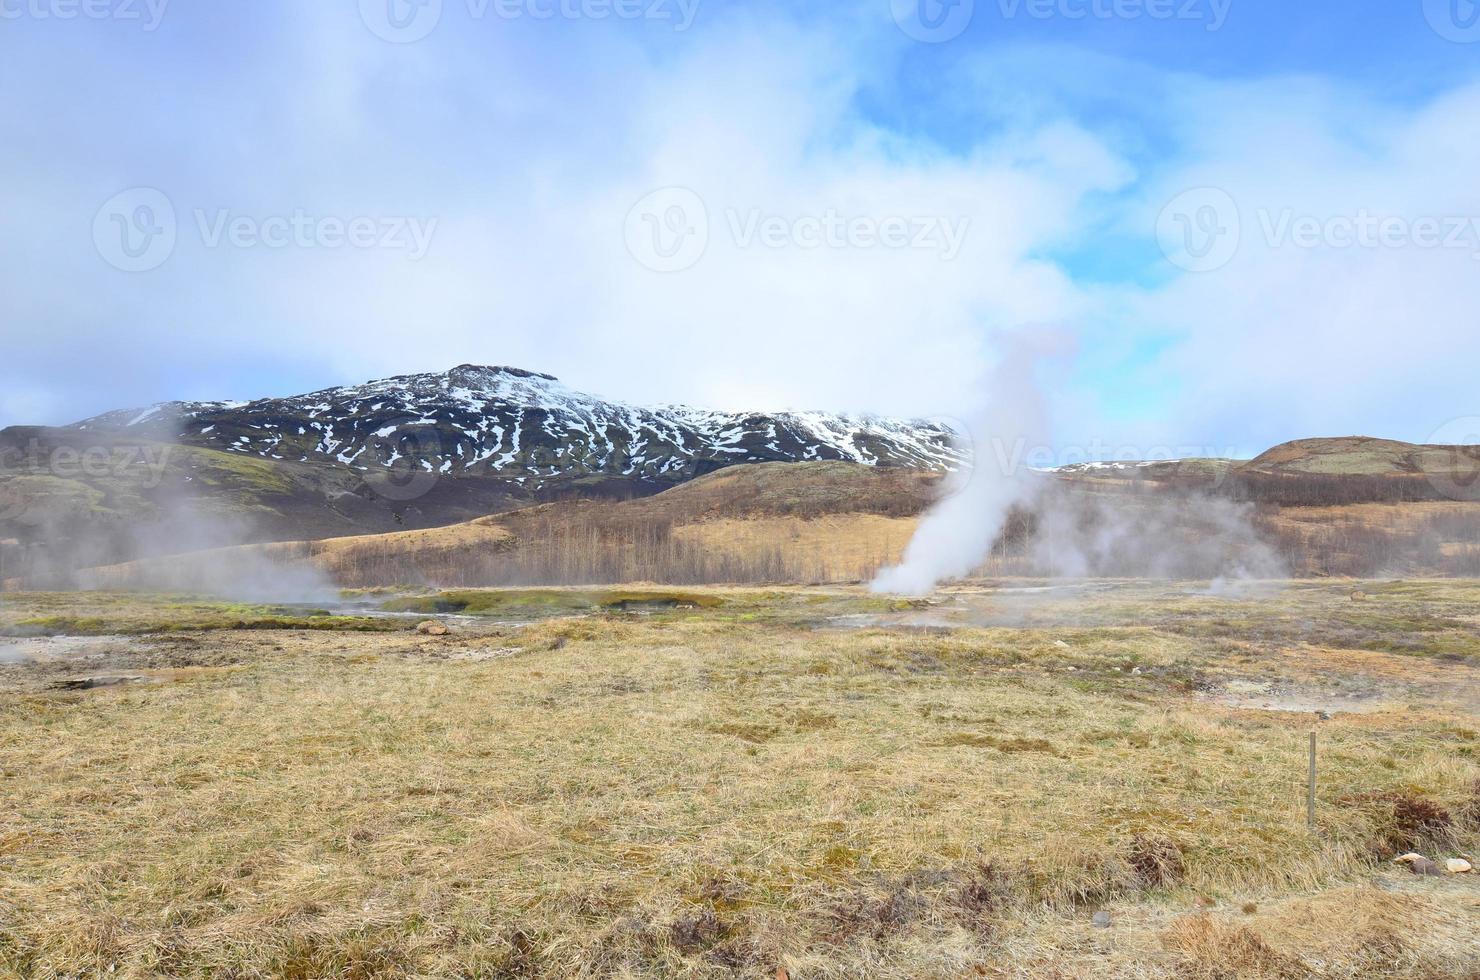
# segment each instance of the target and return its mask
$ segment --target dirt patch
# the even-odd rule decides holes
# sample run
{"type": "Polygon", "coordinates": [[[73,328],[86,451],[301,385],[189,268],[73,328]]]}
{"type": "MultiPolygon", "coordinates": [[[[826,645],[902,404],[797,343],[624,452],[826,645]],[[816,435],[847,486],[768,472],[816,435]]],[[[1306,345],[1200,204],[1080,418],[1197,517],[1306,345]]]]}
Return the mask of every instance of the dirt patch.
{"type": "Polygon", "coordinates": [[[688,954],[704,952],[729,935],[730,930],[719,918],[714,909],[710,907],[703,907],[690,914],[683,915],[675,919],[670,929],[670,937],[673,944],[679,951],[688,954]]]}
{"type": "Polygon", "coordinates": [[[779,735],[779,729],[771,725],[756,723],[719,723],[708,726],[705,730],[713,734],[730,736],[752,744],[761,744],[769,741],[779,735]]]}
{"type": "Polygon", "coordinates": [[[792,726],[799,732],[812,732],[828,730],[837,727],[837,716],[827,713],[802,709],[794,713],[791,718],[792,726]]]}
{"type": "Polygon", "coordinates": [[[1014,874],[991,863],[985,863],[975,868],[955,890],[953,897],[960,924],[982,936],[993,932],[995,918],[999,917],[1019,893],[1021,887],[1014,874]]]}
{"type": "Polygon", "coordinates": [[[52,685],[56,689],[60,690],[79,691],[153,682],[157,679],[144,675],[101,675],[96,676],[72,678],[60,681],[52,685]]]}
{"type": "Polygon", "coordinates": [[[878,942],[902,933],[926,907],[926,901],[906,882],[889,888],[881,895],[859,892],[848,893],[835,899],[828,911],[829,926],[825,932],[824,938],[835,945],[863,939],[878,942]]]}
{"type": "Polygon", "coordinates": [[[138,648],[138,641],[122,636],[103,635],[99,636],[62,636],[23,638],[0,638],[0,664],[19,664],[75,660],[98,654],[113,653],[138,648]]]}
{"type": "Polygon", "coordinates": [[[1040,753],[1062,758],[1068,758],[1057,746],[1047,740],[1036,738],[1001,738],[979,733],[953,733],[932,744],[942,747],[962,746],[993,749],[1006,753],[1040,753]]]}
{"type": "Polygon", "coordinates": [[[1273,680],[1232,680],[1223,685],[1221,689],[1205,696],[1222,706],[1244,710],[1313,714],[1374,713],[1392,706],[1374,690],[1360,690],[1345,692],[1338,690],[1322,690],[1286,684],[1273,680]]]}

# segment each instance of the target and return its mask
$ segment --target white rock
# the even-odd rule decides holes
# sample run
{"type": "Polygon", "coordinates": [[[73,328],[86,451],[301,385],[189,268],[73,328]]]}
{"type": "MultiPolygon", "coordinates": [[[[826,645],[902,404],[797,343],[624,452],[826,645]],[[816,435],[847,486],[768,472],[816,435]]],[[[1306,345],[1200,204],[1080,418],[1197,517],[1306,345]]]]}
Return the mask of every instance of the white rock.
{"type": "Polygon", "coordinates": [[[1457,858],[1453,858],[1446,861],[1445,866],[1447,871],[1452,874],[1458,874],[1467,873],[1472,870],[1472,865],[1466,860],[1457,858]]]}

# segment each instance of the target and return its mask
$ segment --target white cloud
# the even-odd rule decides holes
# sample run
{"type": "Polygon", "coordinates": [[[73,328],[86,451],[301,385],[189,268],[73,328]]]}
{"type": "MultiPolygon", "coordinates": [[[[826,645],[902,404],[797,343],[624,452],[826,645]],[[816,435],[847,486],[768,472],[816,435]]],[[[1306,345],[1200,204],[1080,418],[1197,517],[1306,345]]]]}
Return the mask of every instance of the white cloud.
{"type": "Polygon", "coordinates": [[[1199,151],[1149,185],[1137,220],[1152,223],[1158,208],[1185,188],[1211,186],[1226,190],[1237,207],[1238,252],[1222,269],[1178,276],[1166,287],[1134,296],[1129,313],[1140,327],[1180,334],[1185,339],[1168,350],[1156,368],[1188,382],[1178,427],[1212,433],[1246,432],[1264,440],[1314,435],[1374,434],[1421,440],[1455,415],[1475,414],[1472,368],[1480,359],[1480,260],[1480,192],[1472,178],[1480,161],[1480,87],[1458,90],[1416,111],[1401,115],[1347,95],[1342,111],[1332,114],[1335,93],[1294,85],[1205,87],[1205,117],[1191,141],[1199,151]]]}
{"type": "Polygon", "coordinates": [[[32,135],[0,167],[0,195],[13,233],[0,240],[0,255],[14,279],[0,295],[10,357],[0,368],[0,423],[58,422],[117,405],[166,397],[249,396],[475,361],[524,365],[614,397],[735,407],[815,407],[907,413],[968,413],[998,333],[1045,323],[1082,334],[1087,361],[1054,392],[1060,442],[1256,448],[1276,439],[1357,431],[1419,439],[1451,416],[1479,414],[1466,370],[1477,361],[1480,265],[1464,250],[1268,248],[1258,215],[1480,216],[1480,88],[1460,89],[1415,110],[1314,77],[1221,82],[1062,51],[987,49],[934,86],[917,119],[883,124],[865,106],[915,56],[891,24],[718,10],[664,43],[605,24],[468,24],[413,45],[386,45],[359,26],[352,6],[296,5],[255,23],[212,72],[160,44],[207,43],[231,15],[181,7],[157,38],[71,50],[40,41],[11,64],[49,97],[0,106],[0,126],[32,135]],[[426,258],[373,249],[205,249],[194,230],[196,208],[254,215],[415,216],[439,222],[426,258]],[[1154,257],[1157,213],[1184,188],[1224,187],[1243,212],[1243,242],[1234,262],[1215,272],[1183,274],[1154,257]],[[182,222],[178,250],[160,270],[129,276],[105,266],[88,234],[98,204],[136,184],[168,192],[182,222]],[[683,272],[656,274],[629,255],[623,224],[635,201],[668,185],[689,188],[703,199],[711,233],[702,259],[683,272]],[[741,245],[730,221],[807,222],[829,216],[966,228],[952,260],[936,249],[741,245]],[[1107,252],[1144,251],[1134,277],[1089,282],[1063,254],[1107,252]],[[108,91],[81,90],[72,79],[82,56],[100,59],[120,82],[108,91]]]}

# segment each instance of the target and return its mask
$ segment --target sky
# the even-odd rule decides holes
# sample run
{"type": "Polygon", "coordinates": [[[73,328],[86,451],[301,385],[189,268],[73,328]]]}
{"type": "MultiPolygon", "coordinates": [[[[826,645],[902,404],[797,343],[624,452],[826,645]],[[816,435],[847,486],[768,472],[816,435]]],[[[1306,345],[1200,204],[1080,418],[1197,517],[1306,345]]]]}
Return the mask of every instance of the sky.
{"type": "Polygon", "coordinates": [[[1423,442],[1480,441],[1480,6],[1468,0],[954,0],[254,0],[0,0],[0,425],[67,423],[106,410],[170,399],[252,399],[476,362],[554,373],[576,389],[643,404],[678,402],[725,409],[823,409],[959,419],[982,405],[993,368],[1022,333],[1068,338],[1039,369],[1059,459],[1255,454],[1289,438],[1361,434],[1423,442]]]}

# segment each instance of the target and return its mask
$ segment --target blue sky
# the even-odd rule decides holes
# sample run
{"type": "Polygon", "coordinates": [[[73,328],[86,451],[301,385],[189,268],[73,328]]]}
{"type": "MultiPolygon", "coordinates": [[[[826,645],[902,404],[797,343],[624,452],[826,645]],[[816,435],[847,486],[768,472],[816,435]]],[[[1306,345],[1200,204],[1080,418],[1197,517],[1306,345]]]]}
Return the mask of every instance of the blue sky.
{"type": "Polygon", "coordinates": [[[902,0],[820,4],[685,0],[358,0],[224,4],[185,0],[0,0],[0,189],[9,219],[0,232],[0,424],[63,423],[106,409],[168,398],[256,397],[478,361],[554,372],[576,387],[633,401],[969,416],[1006,336],[1029,330],[1071,336],[1073,352],[1041,367],[1063,457],[1251,452],[1292,437],[1362,433],[1421,441],[1464,431],[1480,408],[1472,375],[1480,356],[1480,29],[1466,0],[1412,0],[1359,7],[1330,0],[982,0],[948,8],[902,0]]]}

